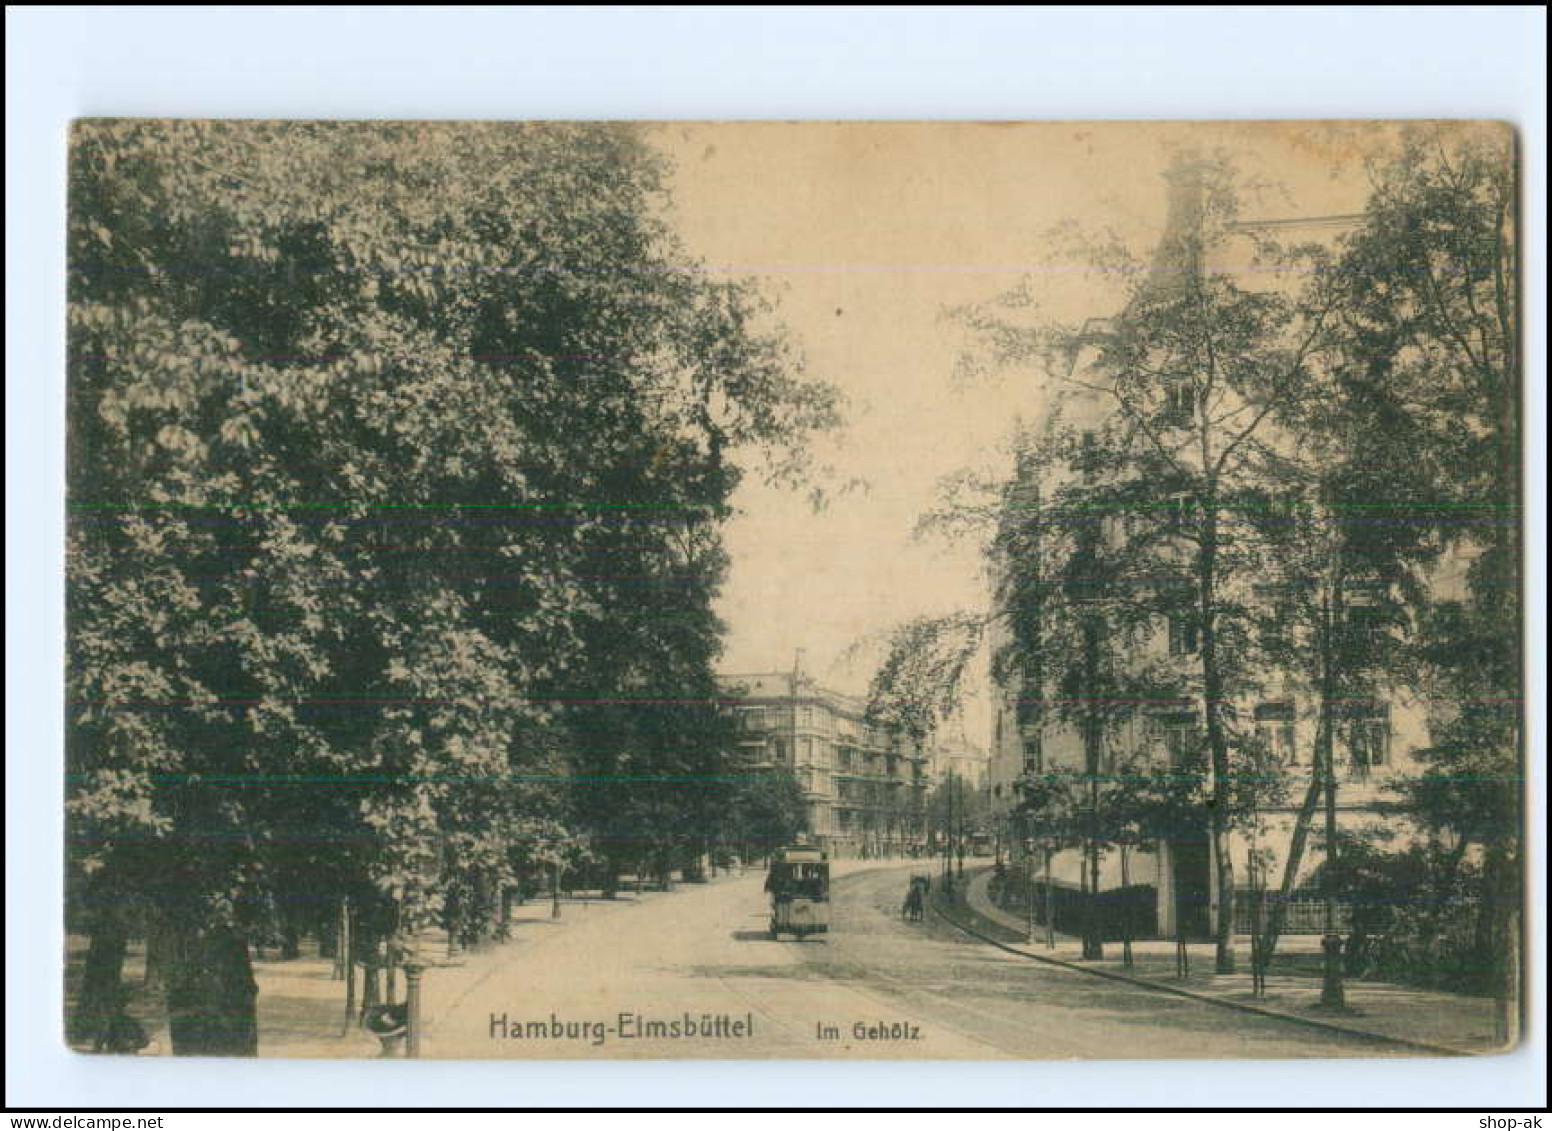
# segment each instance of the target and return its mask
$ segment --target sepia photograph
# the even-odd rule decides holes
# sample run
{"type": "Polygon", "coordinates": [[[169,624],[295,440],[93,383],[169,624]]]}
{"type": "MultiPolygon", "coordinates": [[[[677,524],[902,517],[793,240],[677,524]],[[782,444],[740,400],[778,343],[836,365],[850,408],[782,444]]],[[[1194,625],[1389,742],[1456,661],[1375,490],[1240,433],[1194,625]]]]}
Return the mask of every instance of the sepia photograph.
{"type": "Polygon", "coordinates": [[[77,119],[68,135],[63,1036],[75,1052],[125,1057],[1100,1060],[1457,1057],[1511,1051],[1527,1023],[1520,155],[1512,126],[1486,121],[938,122],[203,120],[77,119]]]}

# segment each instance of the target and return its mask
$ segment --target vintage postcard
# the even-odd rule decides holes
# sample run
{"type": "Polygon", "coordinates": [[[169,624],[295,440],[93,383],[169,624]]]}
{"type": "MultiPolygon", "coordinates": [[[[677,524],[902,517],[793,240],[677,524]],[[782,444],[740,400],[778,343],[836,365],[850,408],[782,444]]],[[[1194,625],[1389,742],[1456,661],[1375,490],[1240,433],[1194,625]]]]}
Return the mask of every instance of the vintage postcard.
{"type": "Polygon", "coordinates": [[[1518,159],[1513,131],[1495,122],[706,123],[80,120],[69,139],[65,1040],[80,1053],[174,1056],[506,1058],[1215,1058],[1441,1056],[1505,1051],[1523,1026],[1524,766],[1518,159]]]}

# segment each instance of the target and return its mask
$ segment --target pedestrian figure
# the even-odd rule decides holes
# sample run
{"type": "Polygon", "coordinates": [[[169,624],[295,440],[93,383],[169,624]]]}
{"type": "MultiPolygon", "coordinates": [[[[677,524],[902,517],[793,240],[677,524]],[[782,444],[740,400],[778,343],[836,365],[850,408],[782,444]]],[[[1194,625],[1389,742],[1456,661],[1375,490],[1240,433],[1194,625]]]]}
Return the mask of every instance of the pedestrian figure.
{"type": "Polygon", "coordinates": [[[923,901],[924,889],[919,877],[913,877],[902,907],[902,918],[911,922],[920,922],[923,917],[923,901]]]}

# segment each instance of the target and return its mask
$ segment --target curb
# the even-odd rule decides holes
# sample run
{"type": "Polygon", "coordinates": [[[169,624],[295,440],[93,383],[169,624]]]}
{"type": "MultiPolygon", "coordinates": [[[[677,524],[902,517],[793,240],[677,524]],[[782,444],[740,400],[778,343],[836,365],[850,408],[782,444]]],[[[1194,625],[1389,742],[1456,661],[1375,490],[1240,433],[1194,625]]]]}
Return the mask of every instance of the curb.
{"type": "Polygon", "coordinates": [[[1436,1056],[1461,1057],[1474,1055],[1464,1050],[1379,1034],[1352,1027],[1344,1026],[1297,1014],[1225,999],[1152,980],[1087,966],[1017,948],[993,938],[959,921],[942,910],[934,901],[931,908],[934,915],[967,934],[1009,953],[1057,967],[1155,992],[1168,994],[1235,1011],[1288,1022],[1348,1037],[1395,1045],[1436,1056]]]}

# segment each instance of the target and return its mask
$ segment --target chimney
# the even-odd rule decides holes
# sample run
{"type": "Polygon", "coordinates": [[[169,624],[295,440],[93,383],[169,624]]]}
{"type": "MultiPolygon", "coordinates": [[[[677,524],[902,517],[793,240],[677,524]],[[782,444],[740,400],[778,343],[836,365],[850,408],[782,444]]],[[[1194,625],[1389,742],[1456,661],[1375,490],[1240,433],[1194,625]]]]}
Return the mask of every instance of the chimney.
{"type": "Polygon", "coordinates": [[[1163,176],[1168,186],[1166,219],[1163,233],[1155,250],[1148,285],[1153,288],[1169,290],[1179,287],[1202,267],[1203,229],[1208,162],[1195,152],[1185,151],[1175,155],[1163,176]]]}

